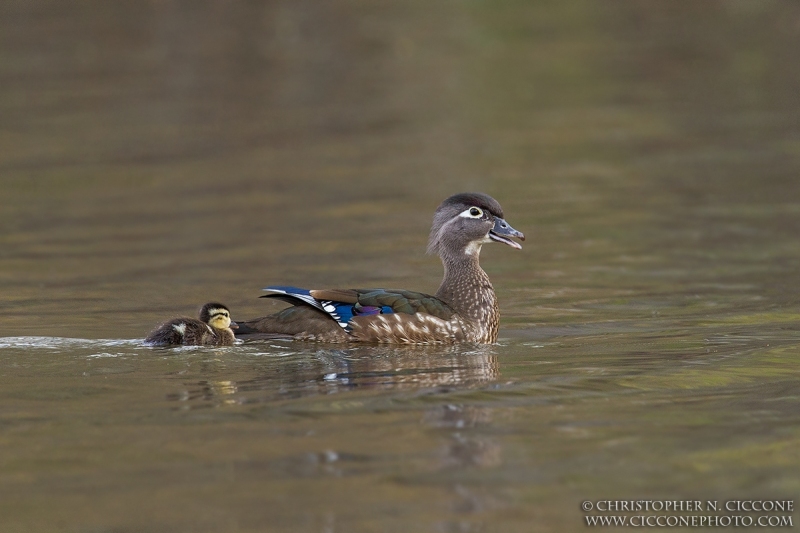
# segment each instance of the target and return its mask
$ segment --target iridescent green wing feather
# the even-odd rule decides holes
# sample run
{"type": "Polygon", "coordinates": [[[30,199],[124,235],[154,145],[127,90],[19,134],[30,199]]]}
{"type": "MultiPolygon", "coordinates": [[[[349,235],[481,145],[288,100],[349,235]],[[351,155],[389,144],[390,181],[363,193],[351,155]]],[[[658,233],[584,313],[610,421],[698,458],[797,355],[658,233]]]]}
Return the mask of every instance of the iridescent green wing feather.
{"type": "Polygon", "coordinates": [[[384,313],[388,310],[394,313],[404,313],[408,314],[425,313],[448,321],[454,312],[445,302],[431,295],[412,291],[402,290],[374,289],[355,289],[358,296],[357,305],[364,307],[377,307],[382,309],[384,313]]]}

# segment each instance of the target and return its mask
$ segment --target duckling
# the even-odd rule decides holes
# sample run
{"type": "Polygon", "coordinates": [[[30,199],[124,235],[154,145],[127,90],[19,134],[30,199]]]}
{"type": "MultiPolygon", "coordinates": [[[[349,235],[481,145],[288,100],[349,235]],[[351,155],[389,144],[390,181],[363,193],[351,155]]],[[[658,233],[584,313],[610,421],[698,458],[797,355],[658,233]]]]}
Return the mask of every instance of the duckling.
{"type": "Polygon", "coordinates": [[[157,346],[188,345],[202,345],[229,346],[234,344],[235,338],[233,330],[237,328],[237,324],[230,319],[230,311],[225,305],[213,302],[205,304],[201,309],[199,316],[200,320],[189,318],[176,318],[164,323],[151,332],[145,339],[145,343],[157,346]]]}

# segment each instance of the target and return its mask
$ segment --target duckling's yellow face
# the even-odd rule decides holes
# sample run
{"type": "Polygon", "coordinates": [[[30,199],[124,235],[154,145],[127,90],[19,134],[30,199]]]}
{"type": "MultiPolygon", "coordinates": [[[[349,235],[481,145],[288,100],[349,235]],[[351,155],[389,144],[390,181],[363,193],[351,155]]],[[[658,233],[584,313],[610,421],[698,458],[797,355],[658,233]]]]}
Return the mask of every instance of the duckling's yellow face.
{"type": "Polygon", "coordinates": [[[208,323],[211,327],[219,329],[226,329],[230,327],[231,323],[230,315],[228,309],[214,308],[210,308],[209,311],[209,315],[210,317],[208,323]]]}

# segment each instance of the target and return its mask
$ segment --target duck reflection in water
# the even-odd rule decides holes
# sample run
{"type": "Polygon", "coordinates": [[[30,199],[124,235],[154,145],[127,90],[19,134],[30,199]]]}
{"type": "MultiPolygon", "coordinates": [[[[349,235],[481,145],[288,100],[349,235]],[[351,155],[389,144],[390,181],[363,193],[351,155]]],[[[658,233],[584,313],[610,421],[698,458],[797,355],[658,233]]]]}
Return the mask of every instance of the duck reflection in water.
{"type": "Polygon", "coordinates": [[[372,388],[389,388],[406,387],[410,388],[459,387],[481,384],[495,380],[499,374],[495,347],[477,345],[469,349],[456,346],[432,348],[419,346],[402,348],[394,347],[371,347],[359,346],[346,350],[319,351],[318,356],[330,365],[332,371],[325,374],[322,379],[327,383],[335,382],[347,387],[372,388]]]}
{"type": "Polygon", "coordinates": [[[444,390],[474,387],[496,381],[500,375],[496,347],[489,345],[419,346],[374,346],[352,345],[345,348],[327,348],[297,352],[287,357],[263,357],[255,372],[228,371],[221,359],[217,366],[207,362],[203,372],[209,376],[180,392],[169,395],[170,400],[200,403],[195,406],[231,404],[259,403],[360,389],[435,389],[444,390]]]}

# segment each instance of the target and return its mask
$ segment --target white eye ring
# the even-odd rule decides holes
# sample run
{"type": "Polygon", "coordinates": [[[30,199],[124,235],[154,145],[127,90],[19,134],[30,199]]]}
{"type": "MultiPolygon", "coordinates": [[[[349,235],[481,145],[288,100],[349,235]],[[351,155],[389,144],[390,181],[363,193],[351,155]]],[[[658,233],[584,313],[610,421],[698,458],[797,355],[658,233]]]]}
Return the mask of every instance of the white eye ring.
{"type": "Polygon", "coordinates": [[[483,210],[474,206],[462,212],[459,216],[467,218],[477,219],[483,217],[483,210]]]}

